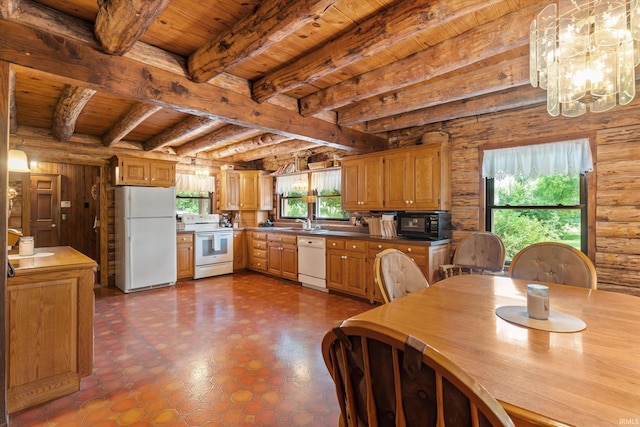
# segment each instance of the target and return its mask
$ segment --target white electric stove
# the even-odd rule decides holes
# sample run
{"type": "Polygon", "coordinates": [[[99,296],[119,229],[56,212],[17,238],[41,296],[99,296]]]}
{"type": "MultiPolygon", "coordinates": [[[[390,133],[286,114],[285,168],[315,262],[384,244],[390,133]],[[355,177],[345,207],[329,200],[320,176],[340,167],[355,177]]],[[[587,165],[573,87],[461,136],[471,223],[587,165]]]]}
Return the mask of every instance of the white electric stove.
{"type": "Polygon", "coordinates": [[[219,214],[184,214],[182,217],[185,231],[193,231],[195,235],[195,262],[194,279],[197,279],[232,273],[233,271],[233,229],[225,228],[220,227],[220,218],[219,214]]]}

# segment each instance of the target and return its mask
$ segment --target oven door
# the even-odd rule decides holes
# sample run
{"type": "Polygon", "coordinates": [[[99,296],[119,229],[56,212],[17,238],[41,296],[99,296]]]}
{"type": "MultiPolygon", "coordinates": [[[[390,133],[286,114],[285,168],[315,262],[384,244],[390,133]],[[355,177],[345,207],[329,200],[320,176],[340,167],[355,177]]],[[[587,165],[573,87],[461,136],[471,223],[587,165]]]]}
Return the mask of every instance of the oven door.
{"type": "Polygon", "coordinates": [[[195,266],[214,264],[224,262],[233,262],[233,231],[200,231],[195,233],[196,242],[195,243],[195,266]]]}

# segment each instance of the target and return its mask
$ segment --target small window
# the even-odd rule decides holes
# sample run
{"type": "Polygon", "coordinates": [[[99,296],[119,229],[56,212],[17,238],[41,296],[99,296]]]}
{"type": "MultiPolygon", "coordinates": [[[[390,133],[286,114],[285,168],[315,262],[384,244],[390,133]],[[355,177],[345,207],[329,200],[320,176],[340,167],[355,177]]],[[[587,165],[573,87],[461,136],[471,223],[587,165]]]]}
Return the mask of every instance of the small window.
{"type": "Polygon", "coordinates": [[[349,218],[349,212],[342,210],[342,203],[340,191],[336,190],[321,190],[316,198],[316,212],[315,214],[317,219],[323,219],[346,220],[349,218]]]}
{"type": "Polygon", "coordinates": [[[212,212],[211,207],[211,193],[203,192],[176,191],[176,215],[189,214],[208,214],[212,212]]]}
{"type": "Polygon", "coordinates": [[[280,217],[283,218],[307,218],[307,203],[303,202],[303,197],[307,196],[307,192],[295,191],[290,191],[280,197],[281,202],[280,217]]]}

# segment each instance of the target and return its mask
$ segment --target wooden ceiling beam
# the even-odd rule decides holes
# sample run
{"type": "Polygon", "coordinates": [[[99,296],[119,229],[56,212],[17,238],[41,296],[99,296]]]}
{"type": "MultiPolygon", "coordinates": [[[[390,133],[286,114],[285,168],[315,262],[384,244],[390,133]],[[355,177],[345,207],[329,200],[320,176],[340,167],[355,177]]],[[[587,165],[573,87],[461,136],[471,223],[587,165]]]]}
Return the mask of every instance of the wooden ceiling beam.
{"type": "Polygon", "coordinates": [[[121,55],[130,49],[153,23],[161,12],[167,7],[171,0],[98,0],[98,11],[95,22],[95,34],[102,47],[106,52],[117,55],[121,55]]]}
{"type": "Polygon", "coordinates": [[[252,127],[263,131],[281,134],[319,144],[356,152],[367,152],[380,150],[387,146],[387,141],[383,138],[346,128],[312,117],[302,117],[297,113],[269,103],[257,104],[252,99],[223,88],[197,83],[178,75],[125,58],[101,53],[91,46],[38,29],[31,28],[9,20],[0,20],[0,58],[21,66],[39,70],[58,81],[92,87],[105,92],[141,102],[149,102],[179,111],[225,121],[236,125],[252,127]],[[14,46],[22,47],[19,51],[14,46]]]}
{"type": "Polygon", "coordinates": [[[216,120],[212,120],[206,117],[198,116],[190,116],[174,126],[159,134],[144,143],[144,150],[149,151],[158,150],[166,146],[176,142],[185,141],[205,132],[210,131],[214,128],[223,126],[226,123],[216,120]]]}
{"type": "Polygon", "coordinates": [[[0,0],[0,18],[6,18],[10,16],[15,10],[18,6],[20,2],[20,0],[0,0]]]}
{"type": "Polygon", "coordinates": [[[505,61],[467,73],[458,75],[432,83],[427,84],[369,99],[342,110],[338,114],[338,123],[343,126],[350,126],[354,124],[415,110],[434,106],[440,104],[496,92],[510,88],[529,84],[529,60],[528,55],[505,61]]]}
{"type": "Polygon", "coordinates": [[[227,141],[240,139],[254,136],[258,130],[237,125],[229,124],[202,137],[186,143],[175,149],[177,154],[180,156],[192,155],[204,151],[208,150],[217,146],[224,145],[227,141]]]}
{"type": "Polygon", "coordinates": [[[314,21],[336,2],[336,0],[299,0],[294,2],[287,0],[268,0],[258,3],[254,10],[195,51],[188,59],[189,73],[195,81],[204,82],[234,65],[255,57],[309,23],[314,21]]]}
{"type": "Polygon", "coordinates": [[[17,115],[16,92],[16,74],[14,70],[10,69],[9,72],[8,91],[9,89],[9,129],[10,133],[16,133],[18,126],[17,115]]]}
{"type": "Polygon", "coordinates": [[[462,34],[388,65],[365,73],[304,97],[300,99],[300,113],[304,116],[313,115],[325,110],[335,109],[372,97],[428,80],[529,44],[529,29],[531,22],[539,12],[539,4],[534,0],[526,0],[532,5],[470,30],[462,34]]]}
{"type": "MultiPolygon", "coordinates": [[[[268,154],[270,156],[274,156],[289,155],[299,151],[316,147],[317,145],[305,141],[297,140],[293,140],[287,141],[272,146],[268,154]]],[[[265,157],[263,149],[254,149],[241,154],[236,155],[225,158],[224,160],[230,163],[235,163],[246,162],[263,159],[265,157]]]]}
{"type": "Polygon", "coordinates": [[[54,137],[60,141],[64,142],[69,140],[75,131],[77,119],[84,108],[89,101],[97,91],[93,89],[86,88],[70,85],[65,85],[53,113],[52,133],[54,137]]]}
{"type": "Polygon", "coordinates": [[[374,133],[379,133],[421,126],[451,120],[458,118],[475,116],[492,113],[523,107],[541,104],[546,102],[546,91],[524,85],[488,95],[441,104],[433,107],[413,111],[394,116],[371,121],[367,123],[367,131],[374,133]]]}
{"type": "Polygon", "coordinates": [[[162,108],[162,106],[140,102],[136,102],[128,108],[126,112],[117,120],[109,128],[102,136],[102,141],[105,146],[110,147],[117,143],[147,118],[162,108]]]}
{"type": "Polygon", "coordinates": [[[377,53],[428,29],[448,23],[464,15],[472,13],[498,2],[498,0],[443,0],[426,2],[425,0],[404,0],[377,14],[363,23],[354,27],[344,35],[325,44],[309,54],[257,80],[252,86],[252,98],[258,102],[263,102],[278,93],[293,89],[305,84],[310,84],[330,72],[343,68],[359,60],[377,53]]]}
{"type": "Polygon", "coordinates": [[[291,140],[291,138],[285,136],[268,133],[266,133],[222,148],[202,153],[203,156],[210,159],[221,159],[232,156],[241,154],[248,151],[256,149],[263,149],[287,141],[291,140]]]}

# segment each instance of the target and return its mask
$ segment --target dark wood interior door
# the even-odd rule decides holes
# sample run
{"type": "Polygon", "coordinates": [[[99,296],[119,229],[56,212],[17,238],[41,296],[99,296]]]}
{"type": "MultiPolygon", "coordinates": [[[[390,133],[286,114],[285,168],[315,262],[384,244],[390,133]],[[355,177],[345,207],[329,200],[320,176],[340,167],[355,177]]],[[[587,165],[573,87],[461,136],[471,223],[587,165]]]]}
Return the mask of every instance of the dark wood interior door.
{"type": "Polygon", "coordinates": [[[30,178],[30,202],[31,206],[30,227],[31,233],[34,237],[34,241],[35,247],[43,247],[60,246],[60,240],[60,175],[40,174],[32,174],[30,178]]]}

